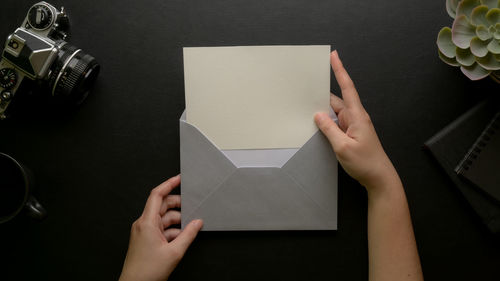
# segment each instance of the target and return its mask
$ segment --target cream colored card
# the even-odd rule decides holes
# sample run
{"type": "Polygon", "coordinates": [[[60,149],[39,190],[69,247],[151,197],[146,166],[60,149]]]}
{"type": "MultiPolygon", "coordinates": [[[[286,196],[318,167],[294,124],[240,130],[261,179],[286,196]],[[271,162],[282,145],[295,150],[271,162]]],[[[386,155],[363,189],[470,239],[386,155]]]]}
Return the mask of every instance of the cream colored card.
{"type": "Polygon", "coordinates": [[[313,119],[315,112],[329,112],[330,73],[329,58],[330,46],[246,46],[242,47],[204,47],[184,48],[184,63],[186,110],[186,121],[196,127],[221,150],[236,149],[254,149],[299,148],[318,130],[313,119]]]}

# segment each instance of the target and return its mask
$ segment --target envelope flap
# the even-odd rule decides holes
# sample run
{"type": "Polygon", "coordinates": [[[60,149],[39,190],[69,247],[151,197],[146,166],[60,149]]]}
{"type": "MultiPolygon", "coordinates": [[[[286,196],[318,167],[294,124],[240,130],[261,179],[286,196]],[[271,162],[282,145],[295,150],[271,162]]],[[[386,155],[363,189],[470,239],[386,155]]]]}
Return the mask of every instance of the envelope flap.
{"type": "Polygon", "coordinates": [[[205,221],[204,230],[296,230],[327,229],[332,230],[337,228],[336,213],[327,213],[313,200],[305,194],[300,186],[279,168],[239,168],[214,192],[206,198],[198,208],[191,213],[183,212],[182,221],[186,223],[195,218],[201,218],[205,221]]]}
{"type": "Polygon", "coordinates": [[[198,129],[182,120],[181,117],[180,124],[180,145],[181,163],[182,185],[196,188],[183,189],[181,185],[182,201],[182,206],[183,210],[188,212],[197,208],[200,202],[212,192],[232,174],[236,168],[220,151],[220,150],[211,143],[198,129]]]}
{"type": "Polygon", "coordinates": [[[281,169],[298,184],[302,187],[303,191],[307,194],[328,213],[336,212],[337,208],[337,191],[338,163],[332,148],[325,136],[319,131],[304,145],[281,169]]]}

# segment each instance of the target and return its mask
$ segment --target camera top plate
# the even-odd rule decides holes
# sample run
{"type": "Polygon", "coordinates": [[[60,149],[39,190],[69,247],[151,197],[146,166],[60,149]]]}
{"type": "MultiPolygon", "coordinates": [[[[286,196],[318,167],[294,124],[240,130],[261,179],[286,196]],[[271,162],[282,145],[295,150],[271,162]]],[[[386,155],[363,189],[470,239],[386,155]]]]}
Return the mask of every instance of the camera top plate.
{"type": "Polygon", "coordinates": [[[8,39],[2,57],[18,67],[17,68],[25,73],[29,78],[36,79],[45,77],[52,63],[57,56],[58,49],[52,41],[47,38],[42,38],[19,27],[8,39]]]}

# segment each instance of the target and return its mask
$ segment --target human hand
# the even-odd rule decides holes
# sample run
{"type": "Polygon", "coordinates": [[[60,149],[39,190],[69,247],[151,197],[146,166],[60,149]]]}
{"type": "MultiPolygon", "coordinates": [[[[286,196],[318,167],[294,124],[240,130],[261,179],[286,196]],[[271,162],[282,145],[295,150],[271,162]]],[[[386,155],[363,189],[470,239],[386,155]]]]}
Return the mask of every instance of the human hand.
{"type": "Polygon", "coordinates": [[[183,231],[173,228],[168,228],[169,226],[180,223],[181,217],[180,212],[169,209],[181,207],[181,200],[180,195],[168,195],[172,190],[180,184],[180,174],[161,184],[152,190],[141,217],[133,223],[131,233],[129,247],[119,281],[125,281],[130,280],[153,281],[166,280],[179,262],[201,228],[203,224],[201,220],[195,220],[189,223],[183,231]]]}
{"type": "Polygon", "coordinates": [[[339,122],[339,126],[325,113],[317,113],[315,116],[315,121],[320,130],[323,132],[330,142],[339,162],[348,174],[366,187],[369,193],[379,190],[396,182],[400,182],[398,175],[391,162],[382,147],[370,118],[362,105],[354,85],[346,70],[345,70],[336,50],[331,53],[331,64],[337,81],[341,89],[343,99],[331,94],[330,99],[331,106],[338,116],[339,122]]]}

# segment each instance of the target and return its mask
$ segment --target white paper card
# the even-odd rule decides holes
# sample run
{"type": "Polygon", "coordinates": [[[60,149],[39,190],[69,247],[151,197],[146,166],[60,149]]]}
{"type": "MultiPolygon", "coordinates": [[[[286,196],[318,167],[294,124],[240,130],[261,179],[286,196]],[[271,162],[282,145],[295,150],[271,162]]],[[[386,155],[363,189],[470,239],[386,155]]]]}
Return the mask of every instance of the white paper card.
{"type": "Polygon", "coordinates": [[[330,46],[246,46],[244,47],[206,47],[184,48],[184,63],[186,110],[186,121],[196,127],[220,149],[254,149],[299,148],[318,130],[313,119],[315,112],[329,112],[330,72],[329,60],[330,46]]]}

